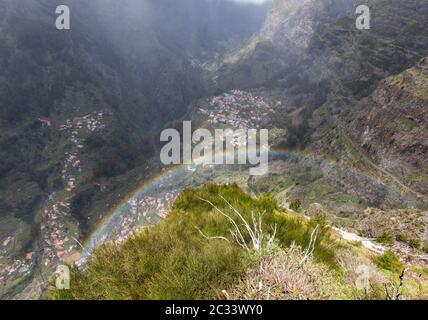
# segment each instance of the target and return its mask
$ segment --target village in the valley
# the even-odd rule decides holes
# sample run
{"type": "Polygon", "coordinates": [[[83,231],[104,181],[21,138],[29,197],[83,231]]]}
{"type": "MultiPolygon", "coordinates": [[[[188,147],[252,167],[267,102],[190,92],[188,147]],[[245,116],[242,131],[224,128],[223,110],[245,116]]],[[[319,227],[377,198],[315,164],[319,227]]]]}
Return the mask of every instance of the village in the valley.
{"type": "MultiPolygon", "coordinates": [[[[226,125],[238,129],[260,129],[269,122],[274,113],[272,106],[261,97],[250,92],[239,90],[232,90],[228,93],[225,93],[219,96],[214,97],[205,101],[199,109],[199,113],[208,116],[208,122],[214,125],[226,125]]],[[[277,104],[281,104],[281,102],[277,102],[277,104]]]]}
{"type": "MultiPolygon", "coordinates": [[[[106,114],[99,112],[93,113],[67,120],[57,126],[59,133],[66,136],[69,146],[64,158],[61,174],[65,189],[51,194],[42,212],[42,218],[40,229],[42,242],[37,252],[27,252],[25,256],[12,258],[11,252],[14,246],[16,235],[9,235],[0,240],[0,289],[8,282],[31,273],[39,261],[46,270],[57,267],[69,262],[78,260],[83,248],[83,244],[79,242],[79,222],[74,219],[71,213],[71,201],[76,190],[79,186],[79,178],[85,167],[85,161],[81,155],[85,147],[84,141],[89,135],[106,127],[106,114]]],[[[119,244],[128,238],[143,225],[150,225],[165,218],[183,186],[189,185],[192,174],[196,171],[196,167],[189,166],[186,170],[188,175],[185,182],[179,182],[171,178],[165,178],[166,186],[161,179],[157,185],[157,189],[142,193],[127,202],[113,218],[106,232],[97,239],[96,243],[102,243],[109,242],[119,244]]],[[[207,120],[213,127],[224,126],[236,129],[253,129],[262,128],[274,114],[274,109],[262,98],[253,93],[237,90],[233,90],[228,93],[205,100],[199,106],[198,113],[205,116],[207,120]]],[[[38,119],[43,125],[49,127],[54,126],[49,119],[38,119]]]]}
{"type": "Polygon", "coordinates": [[[0,289],[4,286],[6,281],[10,278],[17,276],[21,276],[26,274],[30,272],[34,265],[34,252],[28,252],[23,259],[11,259],[7,257],[10,249],[14,245],[15,237],[14,235],[10,235],[3,239],[0,243],[0,289]]]}
{"type": "MultiPolygon", "coordinates": [[[[120,244],[130,236],[143,225],[149,225],[155,222],[156,219],[165,219],[172,205],[179,194],[180,182],[173,183],[169,185],[163,185],[161,180],[158,186],[158,192],[145,192],[128,201],[128,202],[120,211],[111,224],[109,231],[96,240],[101,243],[108,242],[113,242],[120,244]]],[[[238,90],[232,90],[231,92],[206,100],[199,109],[199,113],[208,116],[208,122],[214,125],[224,124],[233,128],[244,129],[250,129],[261,128],[264,123],[268,123],[269,119],[274,113],[274,109],[262,98],[252,93],[238,90]]],[[[192,166],[188,166],[186,170],[189,175],[196,171],[196,167],[192,166]]],[[[174,179],[164,178],[165,181],[170,181],[174,179]]],[[[236,145],[240,145],[241,141],[236,141],[236,145]]]]}
{"type": "MultiPolygon", "coordinates": [[[[60,133],[67,136],[70,146],[70,151],[66,153],[61,174],[65,186],[65,190],[52,193],[42,211],[43,218],[40,227],[42,243],[38,252],[27,252],[24,257],[18,258],[10,258],[10,251],[13,249],[16,236],[11,234],[1,241],[0,246],[0,289],[5,285],[6,281],[10,281],[17,277],[22,277],[31,272],[38,257],[42,259],[42,267],[48,267],[63,264],[65,261],[74,259],[80,250],[78,222],[73,219],[71,215],[71,199],[77,186],[78,175],[82,172],[82,161],[79,157],[82,149],[84,149],[84,138],[96,131],[105,128],[104,114],[100,112],[95,112],[84,116],[66,120],[63,124],[60,124],[58,129],[60,133]]],[[[52,123],[47,119],[38,119],[44,126],[51,127],[52,123]]]]}
{"type": "MultiPolygon", "coordinates": [[[[77,265],[82,265],[90,254],[91,250],[99,244],[108,243],[119,245],[133,235],[143,227],[152,225],[166,218],[172,206],[179,195],[183,186],[188,186],[189,179],[185,179],[182,175],[178,180],[168,174],[151,185],[151,187],[144,188],[121,206],[115,209],[111,216],[106,218],[102,228],[96,231],[88,241],[79,260],[76,261],[77,265]]],[[[188,175],[191,172],[187,171],[188,175]]]]}
{"type": "Polygon", "coordinates": [[[147,225],[155,222],[159,219],[165,219],[172,205],[179,194],[178,190],[173,190],[157,195],[145,195],[140,198],[141,199],[135,198],[129,201],[126,205],[122,215],[119,217],[120,221],[113,229],[114,231],[110,233],[111,239],[114,243],[119,244],[126,240],[128,238],[143,225],[147,225]]]}

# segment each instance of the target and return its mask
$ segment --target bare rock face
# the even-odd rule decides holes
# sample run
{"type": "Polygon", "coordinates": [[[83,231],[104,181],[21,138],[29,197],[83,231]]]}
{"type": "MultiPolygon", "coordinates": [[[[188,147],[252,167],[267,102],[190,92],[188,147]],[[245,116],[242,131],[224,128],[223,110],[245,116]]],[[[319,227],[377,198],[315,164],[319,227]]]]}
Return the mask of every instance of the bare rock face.
{"type": "Polygon", "coordinates": [[[383,81],[371,96],[361,101],[349,116],[343,128],[350,138],[357,142],[359,146],[376,165],[392,174],[405,183],[408,187],[424,196],[428,196],[428,65],[428,58],[423,58],[416,67],[407,70],[395,76],[391,76],[383,81]]]}
{"type": "Polygon", "coordinates": [[[288,71],[299,62],[300,63],[310,44],[315,31],[322,25],[330,23],[349,12],[355,0],[276,0],[273,4],[262,29],[250,39],[246,45],[230,54],[224,60],[223,64],[219,67],[217,80],[219,87],[224,88],[238,87],[247,88],[265,85],[277,78],[281,78],[284,71],[288,71]]]}

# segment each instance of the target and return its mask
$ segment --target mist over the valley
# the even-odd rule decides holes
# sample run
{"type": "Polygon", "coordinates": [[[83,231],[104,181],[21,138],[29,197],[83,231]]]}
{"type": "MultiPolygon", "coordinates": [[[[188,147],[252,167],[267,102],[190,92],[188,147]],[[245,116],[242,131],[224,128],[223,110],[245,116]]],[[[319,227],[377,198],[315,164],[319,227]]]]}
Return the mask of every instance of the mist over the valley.
{"type": "MultiPolygon", "coordinates": [[[[394,277],[402,265],[389,251],[412,263],[413,271],[426,274],[428,245],[428,103],[428,5],[426,0],[370,0],[371,29],[356,29],[356,0],[0,0],[0,299],[36,299],[46,296],[55,268],[88,258],[101,243],[113,243],[114,258],[99,255],[102,266],[93,273],[105,278],[80,278],[70,292],[55,292],[55,298],[216,298],[230,288],[230,297],[241,299],[249,296],[265,299],[273,292],[279,292],[277,298],[370,298],[354,288],[354,262],[367,263],[381,280],[387,263],[395,262],[394,277]],[[162,130],[169,129],[184,140],[184,121],[192,121],[192,128],[246,130],[263,129],[269,139],[269,170],[262,176],[247,175],[247,165],[164,164],[160,160],[162,130]],[[297,295],[274,287],[248,294],[242,292],[253,279],[260,279],[253,288],[270,281],[247,265],[245,237],[236,245],[236,236],[211,204],[235,217],[230,204],[236,205],[249,219],[256,220],[253,210],[267,211],[265,229],[252,234],[278,237],[270,242],[281,255],[273,256],[260,244],[255,256],[265,249],[268,255],[255,262],[278,268],[265,274],[291,275],[291,287],[298,286],[297,295]],[[57,30],[55,9],[61,4],[70,7],[70,30],[57,30]],[[126,241],[145,227],[157,225],[152,231],[131,245],[126,241]],[[308,281],[295,283],[295,269],[308,281]],[[284,262],[296,264],[292,272],[283,269],[284,262]],[[380,263],[376,254],[389,253],[380,263]],[[310,249],[296,252],[294,244],[310,249]],[[123,255],[121,244],[131,250],[123,255]],[[339,269],[341,277],[329,275],[339,269]],[[325,283],[334,285],[325,292],[325,283]]],[[[412,281],[409,298],[423,298],[412,281]]],[[[428,280],[420,277],[423,289],[428,287],[428,280]]],[[[233,139],[234,146],[247,145],[233,139]]]]}

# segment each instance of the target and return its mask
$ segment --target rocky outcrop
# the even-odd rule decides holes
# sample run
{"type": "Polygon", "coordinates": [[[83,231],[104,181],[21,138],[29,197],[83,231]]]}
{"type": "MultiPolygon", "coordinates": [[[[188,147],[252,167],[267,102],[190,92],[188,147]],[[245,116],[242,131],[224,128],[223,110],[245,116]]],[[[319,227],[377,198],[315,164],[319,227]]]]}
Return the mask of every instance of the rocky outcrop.
{"type": "Polygon", "coordinates": [[[219,68],[217,73],[217,83],[220,88],[230,88],[234,87],[249,88],[267,85],[273,81],[281,78],[295,67],[297,63],[301,63],[303,57],[306,53],[315,32],[322,24],[333,22],[352,8],[353,0],[275,0],[273,4],[262,29],[256,34],[251,39],[245,46],[229,54],[219,68]]]}
{"type": "Polygon", "coordinates": [[[395,176],[412,190],[428,197],[428,66],[428,58],[424,58],[417,66],[395,76],[391,76],[383,81],[371,96],[361,101],[354,109],[342,125],[344,131],[377,166],[395,176]]]}

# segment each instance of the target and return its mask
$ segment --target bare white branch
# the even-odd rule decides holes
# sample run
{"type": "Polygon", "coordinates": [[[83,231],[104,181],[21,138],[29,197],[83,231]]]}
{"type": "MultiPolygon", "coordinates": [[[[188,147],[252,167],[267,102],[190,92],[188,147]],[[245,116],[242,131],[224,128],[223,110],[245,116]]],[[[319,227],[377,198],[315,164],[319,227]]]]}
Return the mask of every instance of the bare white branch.
{"type": "Polygon", "coordinates": [[[223,240],[229,242],[230,242],[229,239],[226,238],[221,236],[208,236],[203,233],[199,228],[195,227],[198,231],[205,239],[210,240],[223,240]]]}
{"type": "Polygon", "coordinates": [[[310,239],[310,242],[306,250],[303,258],[300,263],[300,265],[304,264],[307,259],[312,255],[314,251],[319,229],[319,225],[317,225],[313,231],[312,231],[310,239]]]}
{"type": "MultiPolygon", "coordinates": [[[[262,225],[264,212],[261,214],[257,214],[252,210],[252,227],[250,224],[238,210],[228,201],[221,195],[219,195],[220,197],[243,223],[243,225],[251,240],[252,245],[252,249],[256,251],[259,255],[263,254],[265,236],[264,234],[262,225]]],[[[233,218],[224,212],[208,200],[198,197],[200,200],[205,202],[211,205],[214,209],[225,217],[231,223],[234,228],[230,231],[234,240],[243,248],[249,252],[251,252],[240,229],[238,225],[233,218]]],[[[274,241],[276,235],[277,229],[276,225],[272,228],[273,232],[269,239],[268,239],[266,247],[268,251],[270,250],[274,241]]],[[[224,238],[222,237],[214,237],[217,238],[224,238]]],[[[202,234],[205,238],[207,237],[203,234],[202,234]]]]}

